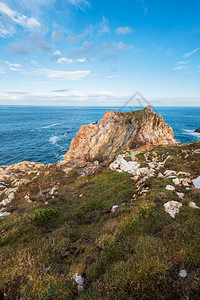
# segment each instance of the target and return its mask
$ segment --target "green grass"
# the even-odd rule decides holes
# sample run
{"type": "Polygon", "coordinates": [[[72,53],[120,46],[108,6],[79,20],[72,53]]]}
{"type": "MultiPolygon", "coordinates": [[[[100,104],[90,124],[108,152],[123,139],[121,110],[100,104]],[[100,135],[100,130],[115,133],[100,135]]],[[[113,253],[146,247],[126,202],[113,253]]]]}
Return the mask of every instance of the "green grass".
{"type": "MultiPolygon", "coordinates": [[[[77,171],[67,175],[59,168],[53,165],[48,172],[45,168],[41,171],[40,175],[29,183],[20,187],[13,202],[7,206],[7,211],[13,212],[10,216],[0,219],[0,290],[6,294],[5,299],[105,299],[199,299],[200,257],[200,237],[199,233],[200,223],[200,210],[189,208],[188,203],[193,200],[200,207],[200,192],[196,190],[186,190],[182,188],[178,191],[186,193],[180,213],[173,220],[164,210],[163,204],[171,200],[180,201],[176,193],[165,189],[166,184],[172,184],[172,179],[160,178],[151,178],[145,181],[144,187],[150,187],[147,195],[139,196],[133,203],[129,201],[137,189],[129,174],[107,171],[88,177],[79,177],[77,171]],[[81,274],[85,278],[84,292],[78,295],[77,286],[73,278],[75,273],[81,274]],[[120,209],[118,215],[111,215],[111,209],[113,205],[119,205],[120,209]],[[179,271],[185,268],[189,275],[185,279],[178,276],[179,271]],[[57,187],[53,199],[49,193],[53,186],[57,187]],[[33,203],[27,203],[24,198],[28,193],[33,203]]],[[[199,175],[198,166],[199,155],[193,154],[185,160],[186,151],[200,148],[199,143],[187,146],[159,147],[149,151],[149,158],[155,151],[160,158],[171,154],[172,158],[167,166],[175,170],[180,163],[187,172],[195,176],[199,175]]],[[[144,154],[138,155],[139,160],[143,160],[144,154]]]]}

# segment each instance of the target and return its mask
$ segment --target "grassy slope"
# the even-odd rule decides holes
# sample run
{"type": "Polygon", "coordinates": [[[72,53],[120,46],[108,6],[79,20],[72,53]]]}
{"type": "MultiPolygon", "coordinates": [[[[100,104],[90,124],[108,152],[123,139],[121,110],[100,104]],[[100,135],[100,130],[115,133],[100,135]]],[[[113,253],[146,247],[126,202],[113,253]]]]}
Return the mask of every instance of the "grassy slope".
{"type": "MultiPolygon", "coordinates": [[[[7,210],[12,211],[11,215],[0,220],[0,291],[4,291],[7,299],[128,299],[199,299],[200,287],[200,239],[199,230],[200,226],[199,211],[189,207],[187,203],[193,199],[200,207],[200,191],[196,190],[190,191],[180,188],[180,192],[184,191],[186,195],[180,212],[174,220],[164,211],[163,204],[171,200],[180,201],[175,192],[165,190],[166,184],[172,184],[172,180],[164,178],[149,178],[145,183],[150,189],[146,196],[142,196],[133,202],[129,202],[136,190],[130,174],[107,171],[88,177],[80,177],[74,172],[67,176],[53,164],[48,175],[44,170],[38,178],[20,188],[16,199],[7,210]],[[85,278],[85,290],[81,295],[77,295],[77,286],[72,278],[76,272],[85,278]],[[51,198],[46,191],[56,184],[60,184],[55,197],[51,198]],[[112,206],[118,204],[121,208],[119,215],[114,216],[110,213],[112,206]],[[179,271],[185,268],[190,275],[185,279],[178,276],[179,271]],[[27,203],[23,198],[28,192],[35,203],[27,203]],[[43,192],[39,193],[38,185],[43,192]],[[50,206],[54,210],[47,210],[50,206]],[[43,204],[48,201],[48,205],[43,204]]],[[[167,152],[171,155],[171,159],[167,161],[165,169],[172,169],[182,171],[188,171],[195,176],[200,175],[200,155],[191,153],[196,148],[200,149],[200,142],[192,145],[165,147],[158,147],[156,151],[161,156],[167,152]],[[185,159],[188,151],[189,157],[185,159]]],[[[138,158],[143,159],[142,153],[138,158]]],[[[149,150],[149,156],[153,155],[149,150]]]]}

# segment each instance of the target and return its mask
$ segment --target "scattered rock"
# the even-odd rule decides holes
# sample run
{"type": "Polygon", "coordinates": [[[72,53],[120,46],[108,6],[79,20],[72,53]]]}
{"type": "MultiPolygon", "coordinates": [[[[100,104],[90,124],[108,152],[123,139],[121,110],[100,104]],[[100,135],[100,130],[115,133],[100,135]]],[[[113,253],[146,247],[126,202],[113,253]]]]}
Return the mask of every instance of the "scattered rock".
{"type": "Polygon", "coordinates": [[[176,185],[180,185],[180,180],[178,178],[174,178],[176,179],[173,179],[173,183],[176,185]]]}
{"type": "Polygon", "coordinates": [[[112,207],[111,212],[113,214],[117,214],[119,211],[119,207],[120,206],[116,205],[112,207]]]}
{"type": "Polygon", "coordinates": [[[10,200],[7,198],[3,200],[0,202],[0,206],[1,205],[5,206],[11,202],[11,200],[10,200]]]}
{"type": "Polygon", "coordinates": [[[185,269],[181,269],[183,270],[180,270],[179,275],[179,277],[186,278],[188,275],[187,271],[185,269]]]}
{"type": "Polygon", "coordinates": [[[188,187],[191,182],[192,182],[190,178],[184,178],[182,181],[182,185],[188,187]]]}
{"type": "Polygon", "coordinates": [[[159,178],[163,178],[164,176],[160,171],[157,177],[159,178]]]}
{"type": "Polygon", "coordinates": [[[84,287],[84,278],[80,275],[79,275],[76,273],[74,277],[75,280],[78,286],[78,293],[79,295],[82,291],[83,293],[84,287]]]}
{"type": "Polygon", "coordinates": [[[10,212],[0,212],[0,217],[2,217],[7,216],[11,214],[10,212]]]}
{"type": "Polygon", "coordinates": [[[58,188],[54,187],[50,190],[49,194],[52,196],[56,190],[58,188]]]}
{"type": "Polygon", "coordinates": [[[177,192],[178,197],[183,200],[185,195],[186,194],[177,192]]]}
{"type": "Polygon", "coordinates": [[[176,175],[177,172],[173,170],[166,170],[164,173],[164,174],[166,177],[174,175],[176,175]]]}
{"type": "Polygon", "coordinates": [[[174,191],[175,189],[175,187],[171,185],[167,185],[165,189],[167,190],[174,191]]]}
{"type": "Polygon", "coordinates": [[[200,209],[200,207],[197,206],[195,202],[189,202],[189,207],[197,209],[200,209]]]}
{"type": "Polygon", "coordinates": [[[182,203],[175,201],[170,201],[164,204],[165,210],[172,218],[175,218],[175,215],[180,212],[179,211],[180,207],[182,207],[182,203]]]}
{"type": "Polygon", "coordinates": [[[193,180],[193,183],[194,187],[200,189],[200,176],[197,177],[197,178],[193,180]]]}

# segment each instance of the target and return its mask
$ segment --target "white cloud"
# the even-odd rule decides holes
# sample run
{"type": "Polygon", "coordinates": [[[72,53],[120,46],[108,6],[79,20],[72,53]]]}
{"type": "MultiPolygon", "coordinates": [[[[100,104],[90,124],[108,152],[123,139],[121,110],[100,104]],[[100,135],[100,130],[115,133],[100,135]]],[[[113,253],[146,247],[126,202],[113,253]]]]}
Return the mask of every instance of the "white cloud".
{"type": "Polygon", "coordinates": [[[172,69],[176,71],[177,70],[187,69],[191,66],[185,65],[179,65],[175,67],[172,69]]]}
{"type": "Polygon", "coordinates": [[[67,71],[55,70],[45,69],[41,69],[36,72],[36,73],[42,75],[43,75],[49,78],[59,79],[68,80],[80,80],[85,77],[89,75],[90,74],[90,70],[78,71],[67,71]]]}
{"type": "Polygon", "coordinates": [[[185,65],[189,63],[191,61],[180,61],[175,64],[179,65],[185,65]]]}
{"type": "Polygon", "coordinates": [[[84,9],[90,7],[90,2],[86,0],[68,0],[70,4],[74,5],[75,7],[83,11],[86,10],[84,9]]]}
{"type": "Polygon", "coordinates": [[[187,58],[194,54],[200,50],[200,48],[195,48],[193,51],[186,53],[182,56],[185,58],[187,58]]]}
{"type": "Polygon", "coordinates": [[[22,67],[21,64],[17,63],[11,63],[7,61],[4,62],[10,67],[17,68],[21,68],[22,67]]]}
{"type": "Polygon", "coordinates": [[[125,34],[132,33],[133,30],[131,30],[133,29],[127,26],[123,27],[119,27],[116,29],[116,33],[119,34],[125,34]]]}
{"type": "MultiPolygon", "coordinates": [[[[35,27],[39,27],[40,25],[40,23],[36,20],[34,18],[30,18],[18,12],[11,9],[6,5],[4,3],[0,2],[0,13],[7,17],[15,23],[27,28],[31,29],[35,27]]],[[[11,31],[8,29],[10,24],[9,25],[9,21],[6,27],[4,23],[4,28],[1,26],[0,30],[1,36],[9,34],[13,34],[14,28],[13,30],[13,26],[11,26],[11,31]]]]}
{"type": "Polygon", "coordinates": [[[98,27],[98,32],[96,33],[100,36],[102,35],[110,32],[109,26],[109,22],[108,19],[103,16],[101,24],[100,22],[97,27],[98,27]]]}
{"type": "Polygon", "coordinates": [[[111,75],[107,77],[110,78],[110,79],[119,77],[119,75],[111,75]]]}
{"type": "Polygon", "coordinates": [[[8,65],[9,69],[12,71],[22,71],[22,65],[18,63],[11,63],[7,61],[4,61],[5,64],[8,65]]]}
{"type": "Polygon", "coordinates": [[[60,64],[64,63],[71,64],[73,63],[73,59],[68,59],[63,57],[61,58],[60,58],[56,61],[60,64]]]}
{"type": "Polygon", "coordinates": [[[82,63],[86,62],[86,58],[73,59],[69,58],[61,57],[62,58],[58,58],[57,61],[59,64],[68,63],[66,64],[71,64],[76,62],[80,62],[82,63]]]}

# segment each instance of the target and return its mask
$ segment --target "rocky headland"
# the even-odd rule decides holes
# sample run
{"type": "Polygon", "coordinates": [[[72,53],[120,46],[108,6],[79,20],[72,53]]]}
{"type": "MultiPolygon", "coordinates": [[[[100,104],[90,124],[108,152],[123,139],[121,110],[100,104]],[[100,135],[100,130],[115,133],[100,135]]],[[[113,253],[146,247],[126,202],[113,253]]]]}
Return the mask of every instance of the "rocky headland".
{"type": "Polygon", "coordinates": [[[23,162],[0,168],[0,299],[7,299],[199,299],[200,284],[200,237],[199,233],[200,223],[200,143],[188,144],[176,143],[172,130],[160,116],[149,107],[143,110],[127,113],[108,111],[100,122],[82,126],[73,140],[61,163],[47,165],[31,162],[23,162]]]}

